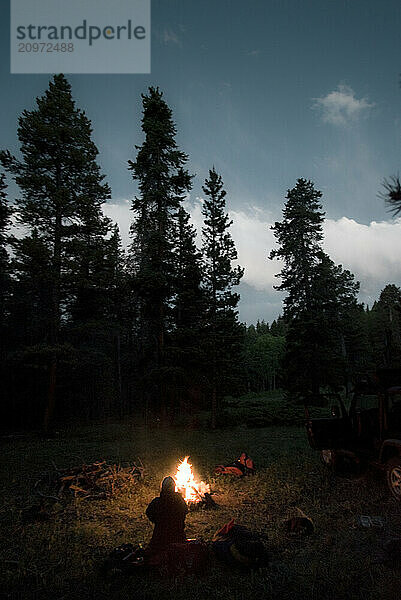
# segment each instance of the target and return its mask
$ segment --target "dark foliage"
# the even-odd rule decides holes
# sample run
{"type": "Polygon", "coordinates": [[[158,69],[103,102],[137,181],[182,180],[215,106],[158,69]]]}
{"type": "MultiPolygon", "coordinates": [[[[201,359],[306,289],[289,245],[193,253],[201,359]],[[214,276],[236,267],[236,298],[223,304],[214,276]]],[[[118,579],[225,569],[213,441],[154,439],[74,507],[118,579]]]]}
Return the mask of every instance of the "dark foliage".
{"type": "Polygon", "coordinates": [[[356,296],[359,286],[350,272],[335,264],[322,250],[323,231],[322,227],[324,215],[320,201],[322,194],[314,188],[313,182],[299,179],[295,187],[287,193],[282,222],[276,222],[272,228],[278,243],[278,248],[271,251],[270,258],[281,258],[285,264],[279,275],[281,282],[276,289],[288,292],[284,302],[284,318],[287,324],[286,341],[286,350],[283,362],[285,374],[285,387],[294,394],[311,394],[318,397],[321,386],[337,389],[342,385],[347,385],[347,351],[345,338],[347,314],[356,307],[356,296]]]}
{"type": "Polygon", "coordinates": [[[243,269],[232,264],[237,258],[237,252],[229,230],[232,223],[225,209],[226,197],[222,179],[213,167],[209,172],[209,179],[205,180],[203,190],[206,196],[202,209],[204,218],[203,237],[203,281],[206,303],[206,320],[204,330],[204,346],[209,359],[209,382],[212,400],[211,406],[212,414],[212,428],[216,427],[218,403],[224,392],[236,388],[241,377],[243,330],[239,324],[237,307],[239,300],[239,294],[233,291],[233,287],[238,285],[243,274],[243,269]]]}
{"type": "MultiPolygon", "coordinates": [[[[396,367],[401,359],[401,291],[395,284],[388,284],[370,310],[356,302],[358,286],[351,273],[333,262],[322,249],[324,215],[320,193],[311,181],[301,179],[288,191],[282,221],[272,226],[278,244],[269,257],[283,260],[278,289],[286,292],[283,314],[270,324],[262,320],[247,328],[238,319],[239,285],[244,271],[237,264],[237,251],[229,229],[232,224],[226,205],[226,193],[221,177],[213,166],[204,184],[202,250],[197,247],[196,232],[183,205],[193,182],[187,167],[188,156],[178,148],[172,112],[158,88],[151,87],[143,97],[142,144],[136,146],[137,156],[128,166],[139,189],[132,203],[131,243],[125,252],[118,229],[103,213],[102,206],[112,195],[97,162],[98,151],[92,139],[92,127],[84,111],[76,107],[67,78],[56,74],[33,110],[24,110],[18,122],[19,156],[3,150],[0,154],[1,165],[15,180],[20,194],[10,202],[4,173],[0,174],[0,369],[2,398],[0,416],[5,427],[43,428],[48,435],[58,421],[73,417],[83,420],[142,412],[148,423],[197,423],[203,418],[214,427],[228,421],[223,398],[248,393],[267,393],[285,385],[291,397],[350,388],[357,378],[376,367],[396,367]]],[[[385,197],[396,215],[400,210],[400,183],[398,177],[384,183],[385,197]]],[[[276,422],[279,408],[271,406],[267,421],[276,422]]],[[[267,422],[256,414],[253,422],[258,425],[267,422]]]]}

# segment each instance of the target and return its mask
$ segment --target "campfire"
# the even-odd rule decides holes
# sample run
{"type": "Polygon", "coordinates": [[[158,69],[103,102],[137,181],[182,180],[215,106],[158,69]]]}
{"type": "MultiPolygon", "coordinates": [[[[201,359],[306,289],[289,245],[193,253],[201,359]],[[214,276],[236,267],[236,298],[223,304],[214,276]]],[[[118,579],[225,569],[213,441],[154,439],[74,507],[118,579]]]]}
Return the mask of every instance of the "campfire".
{"type": "Polygon", "coordinates": [[[192,465],[188,462],[189,456],[186,456],[184,460],[178,465],[176,473],[173,477],[176,483],[176,491],[180,492],[188,505],[193,506],[197,505],[201,503],[205,505],[214,504],[210,494],[210,486],[202,481],[198,482],[196,480],[192,469],[192,465]]]}

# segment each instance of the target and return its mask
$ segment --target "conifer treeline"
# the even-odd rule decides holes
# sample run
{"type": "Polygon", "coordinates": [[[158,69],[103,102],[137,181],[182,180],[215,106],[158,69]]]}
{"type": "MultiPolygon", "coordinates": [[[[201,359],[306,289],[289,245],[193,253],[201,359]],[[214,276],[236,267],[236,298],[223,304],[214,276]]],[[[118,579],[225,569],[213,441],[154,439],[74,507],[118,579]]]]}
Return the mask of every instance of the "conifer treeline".
{"type": "Polygon", "coordinates": [[[388,285],[370,311],[356,301],[358,286],[349,272],[334,264],[322,249],[322,221],[321,193],[302,178],[288,194],[282,221],[273,226],[278,246],[270,255],[283,260],[280,289],[287,292],[283,315],[270,325],[263,321],[248,328],[238,322],[239,295],[235,290],[243,274],[231,236],[223,180],[213,166],[204,183],[202,243],[200,250],[184,202],[191,188],[193,176],[187,169],[188,156],[178,148],[172,114],[158,89],[152,88],[143,97],[142,144],[136,147],[136,159],[127,163],[139,192],[133,200],[129,248],[123,250],[117,226],[105,217],[101,207],[112,195],[97,162],[98,151],[91,138],[91,124],[84,112],[75,106],[69,83],[63,75],[56,75],[34,110],[24,111],[19,120],[20,159],[3,150],[0,155],[2,168],[15,179],[20,195],[10,203],[4,173],[0,173],[0,293],[1,415],[4,426],[43,426],[46,431],[60,418],[91,419],[111,415],[142,414],[146,420],[172,422],[203,409],[209,410],[211,427],[218,426],[219,403],[224,395],[286,387],[293,397],[349,387],[358,375],[379,366],[393,366],[401,360],[401,290],[394,285],[388,285]]]}
{"type": "Polygon", "coordinates": [[[322,193],[314,188],[313,182],[299,178],[295,187],[287,192],[282,222],[276,222],[272,228],[279,246],[270,253],[270,259],[280,258],[283,262],[283,267],[279,275],[281,282],[276,289],[287,292],[284,302],[283,318],[287,326],[282,365],[285,387],[294,399],[307,399],[321,403],[323,391],[339,391],[342,387],[348,392],[357,379],[380,367],[401,367],[401,290],[394,285],[387,285],[370,312],[357,302],[357,295],[360,285],[349,271],[334,263],[322,249],[324,215],[321,202],[322,193]]]}
{"type": "Polygon", "coordinates": [[[47,431],[55,418],[74,415],[92,418],[114,413],[142,412],[146,419],[157,418],[169,421],[178,413],[207,407],[212,409],[212,423],[215,427],[219,398],[239,384],[240,375],[234,376],[234,366],[241,363],[243,329],[239,324],[237,307],[240,296],[232,291],[244,272],[232,263],[238,258],[230,233],[222,179],[212,168],[205,182],[203,253],[196,248],[196,234],[182,203],[191,188],[192,177],[186,169],[187,155],[177,148],[171,111],[158,89],[152,88],[143,97],[142,144],[128,166],[139,190],[132,203],[131,245],[124,252],[117,227],[102,213],[102,205],[111,195],[97,162],[98,151],[91,138],[92,128],[84,112],[75,106],[69,84],[63,75],[56,75],[33,111],[24,111],[18,122],[21,160],[4,151],[0,154],[3,167],[14,177],[21,194],[15,201],[15,216],[21,229],[18,237],[9,235],[11,213],[3,174],[0,183],[0,257],[2,269],[2,291],[1,300],[3,417],[38,424],[43,415],[43,426],[47,431]]]}

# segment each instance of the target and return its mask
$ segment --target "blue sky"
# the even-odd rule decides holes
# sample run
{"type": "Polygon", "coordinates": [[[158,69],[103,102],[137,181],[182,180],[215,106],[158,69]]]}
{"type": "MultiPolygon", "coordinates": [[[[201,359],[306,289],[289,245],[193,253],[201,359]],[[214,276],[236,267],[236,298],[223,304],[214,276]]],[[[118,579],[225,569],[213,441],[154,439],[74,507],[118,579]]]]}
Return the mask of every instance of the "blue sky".
{"type": "MultiPolygon", "coordinates": [[[[233,232],[246,273],[241,289],[240,317],[250,323],[258,318],[273,319],[280,311],[280,295],[271,288],[280,266],[265,259],[273,244],[269,224],[280,218],[285,192],[300,177],[311,178],[323,193],[323,203],[328,217],[326,247],[333,259],[352,269],[361,281],[361,300],[371,303],[385,282],[401,284],[401,270],[397,256],[401,250],[401,223],[392,219],[378,195],[383,177],[399,172],[401,161],[401,7],[396,0],[326,0],[217,0],[152,0],[152,71],[151,75],[69,75],[78,105],[85,109],[93,124],[95,140],[100,150],[100,162],[114,193],[107,211],[118,220],[124,236],[130,216],[127,202],[136,192],[125,163],[134,156],[134,144],[141,144],[140,119],[141,110],[140,95],[150,85],[159,85],[174,113],[180,147],[189,154],[189,169],[197,175],[188,205],[199,228],[201,185],[212,163],[221,172],[228,194],[228,204],[234,220],[233,232]]],[[[35,97],[42,94],[48,83],[47,75],[9,75],[9,1],[1,0],[0,73],[3,106],[0,112],[1,146],[17,151],[16,122],[23,109],[33,107],[35,97]]]]}

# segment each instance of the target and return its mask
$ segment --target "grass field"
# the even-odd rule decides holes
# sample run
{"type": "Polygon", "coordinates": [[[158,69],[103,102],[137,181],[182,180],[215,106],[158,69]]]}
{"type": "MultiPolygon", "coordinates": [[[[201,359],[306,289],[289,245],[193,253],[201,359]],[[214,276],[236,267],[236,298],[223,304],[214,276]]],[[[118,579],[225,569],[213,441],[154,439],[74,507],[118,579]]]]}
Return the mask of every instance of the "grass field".
{"type": "Polygon", "coordinates": [[[50,440],[29,437],[2,439],[0,520],[1,528],[0,564],[1,573],[0,597],[14,599],[142,599],[171,598],[195,600],[215,599],[331,599],[396,600],[401,597],[401,571],[374,562],[377,552],[386,538],[401,532],[401,508],[390,498],[381,479],[371,474],[358,481],[334,478],[325,472],[316,453],[309,449],[304,430],[298,427],[241,428],[220,430],[216,432],[154,429],[146,431],[127,421],[60,430],[59,436],[50,440]],[[217,528],[233,517],[239,522],[265,535],[272,565],[258,573],[245,573],[225,567],[213,562],[207,575],[199,579],[187,578],[168,581],[155,577],[122,576],[106,583],[99,574],[99,567],[112,548],[124,542],[148,542],[153,529],[144,514],[147,504],[158,492],[160,479],[174,471],[178,460],[188,454],[199,477],[210,483],[219,506],[218,510],[190,513],[187,518],[187,536],[209,540],[217,528]],[[145,480],[108,500],[70,500],[53,506],[50,521],[25,523],[21,519],[21,508],[34,501],[31,488],[42,472],[52,468],[52,462],[60,468],[101,459],[117,463],[142,461],[146,471],[145,480]],[[245,449],[255,460],[258,470],[255,476],[240,480],[217,478],[213,475],[214,465],[236,458],[245,449]],[[314,521],[315,533],[307,539],[289,539],[283,529],[283,519],[296,513],[298,507],[314,521]],[[356,518],[361,514],[385,516],[386,524],[383,530],[358,529],[356,518]]]}

